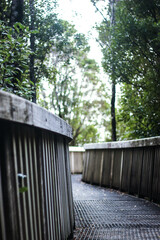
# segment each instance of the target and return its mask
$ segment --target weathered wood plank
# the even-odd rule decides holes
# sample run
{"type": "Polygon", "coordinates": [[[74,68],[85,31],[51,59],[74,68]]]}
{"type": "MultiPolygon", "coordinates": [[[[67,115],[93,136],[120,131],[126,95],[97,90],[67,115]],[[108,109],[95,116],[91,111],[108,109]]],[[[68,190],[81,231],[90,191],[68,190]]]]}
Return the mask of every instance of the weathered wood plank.
{"type": "Polygon", "coordinates": [[[137,140],[120,141],[114,142],[97,143],[85,144],[84,147],[86,150],[97,149],[114,149],[131,148],[152,146],[156,146],[160,145],[160,136],[156,136],[158,137],[145,138],[137,140]]]}
{"type": "Polygon", "coordinates": [[[111,170],[112,153],[110,149],[108,150],[105,149],[104,152],[104,156],[103,169],[102,176],[101,185],[104,186],[110,186],[110,182],[111,170]]]}
{"type": "Polygon", "coordinates": [[[12,94],[6,92],[0,91],[0,119],[7,120],[24,124],[24,123],[28,125],[36,127],[54,132],[65,136],[69,138],[70,139],[72,139],[72,128],[63,120],[57,116],[48,111],[41,107],[24,99],[12,94]]]}

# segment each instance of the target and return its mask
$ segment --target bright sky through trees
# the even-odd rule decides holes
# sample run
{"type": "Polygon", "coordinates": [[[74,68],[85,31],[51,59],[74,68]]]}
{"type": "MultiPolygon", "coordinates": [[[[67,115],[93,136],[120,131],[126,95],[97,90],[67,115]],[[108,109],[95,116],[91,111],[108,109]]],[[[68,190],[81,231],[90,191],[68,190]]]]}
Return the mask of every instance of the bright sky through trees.
{"type": "MultiPolygon", "coordinates": [[[[100,65],[102,56],[100,48],[97,43],[96,40],[97,36],[98,38],[98,34],[97,32],[94,28],[96,23],[100,23],[103,20],[101,15],[97,12],[95,12],[95,8],[91,2],[90,0],[59,0],[58,2],[59,6],[58,8],[58,12],[61,18],[66,20],[75,25],[75,27],[79,32],[83,33],[88,37],[91,48],[90,57],[96,59],[96,60],[100,65]]],[[[103,3],[103,2],[99,4],[99,7],[101,7],[103,3]]]]}
{"type": "MultiPolygon", "coordinates": [[[[85,34],[88,39],[88,40],[90,47],[90,53],[87,55],[91,58],[95,59],[98,64],[99,64],[100,68],[100,74],[101,74],[100,78],[103,79],[109,89],[111,87],[108,81],[108,76],[104,72],[101,66],[102,59],[103,55],[102,54],[101,49],[96,39],[98,39],[98,33],[96,29],[95,28],[96,24],[100,24],[103,20],[103,19],[102,15],[98,12],[96,12],[96,10],[91,1],[92,0],[58,0],[58,6],[57,11],[60,17],[75,25],[75,28],[80,32],[85,34]]],[[[102,12],[104,9],[107,5],[107,0],[105,1],[102,0],[97,3],[97,6],[102,12]]],[[[120,94],[120,88],[118,84],[117,85],[117,93],[116,106],[117,104],[117,100],[120,94]]],[[[108,93],[110,95],[111,93],[111,89],[108,93]]],[[[106,17],[106,13],[103,12],[105,17],[106,17]]]]}

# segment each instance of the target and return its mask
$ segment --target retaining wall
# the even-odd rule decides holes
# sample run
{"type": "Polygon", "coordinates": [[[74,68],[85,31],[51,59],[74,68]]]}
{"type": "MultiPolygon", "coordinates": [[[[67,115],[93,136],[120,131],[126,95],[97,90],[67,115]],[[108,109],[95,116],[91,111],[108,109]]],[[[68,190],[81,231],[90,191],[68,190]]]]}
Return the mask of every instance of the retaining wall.
{"type": "Polygon", "coordinates": [[[68,144],[72,137],[72,129],[68,124],[58,117],[30,102],[16,96],[0,91],[0,240],[51,240],[66,239],[72,234],[74,225],[73,208],[73,204],[70,169],[69,158],[69,149],[68,144]]]}
{"type": "Polygon", "coordinates": [[[84,161],[84,166],[82,180],[89,183],[108,187],[113,188],[142,197],[155,201],[160,203],[160,137],[153,137],[155,138],[142,139],[138,140],[117,142],[113,142],[94,144],[87,144],[83,147],[86,149],[84,161]]]}

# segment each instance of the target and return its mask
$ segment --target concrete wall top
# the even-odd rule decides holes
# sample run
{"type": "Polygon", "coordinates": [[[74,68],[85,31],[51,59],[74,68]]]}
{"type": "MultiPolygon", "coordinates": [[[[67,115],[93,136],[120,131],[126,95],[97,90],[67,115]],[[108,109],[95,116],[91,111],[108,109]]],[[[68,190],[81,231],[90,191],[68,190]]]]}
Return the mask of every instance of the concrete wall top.
{"type": "Polygon", "coordinates": [[[70,148],[69,146],[69,151],[72,152],[85,152],[85,149],[83,147],[79,147],[71,146],[70,148]]]}
{"type": "Polygon", "coordinates": [[[112,149],[129,148],[145,147],[150,146],[156,146],[160,145],[160,136],[155,137],[147,138],[137,140],[133,140],[123,141],[112,142],[96,143],[85,144],[84,147],[86,150],[99,149],[112,149]]]}
{"type": "Polygon", "coordinates": [[[71,126],[67,124],[64,120],[55,115],[41,107],[29,101],[15,95],[2,91],[0,91],[0,119],[25,124],[36,127],[54,132],[65,136],[69,138],[70,139],[72,139],[72,130],[71,126]]]}

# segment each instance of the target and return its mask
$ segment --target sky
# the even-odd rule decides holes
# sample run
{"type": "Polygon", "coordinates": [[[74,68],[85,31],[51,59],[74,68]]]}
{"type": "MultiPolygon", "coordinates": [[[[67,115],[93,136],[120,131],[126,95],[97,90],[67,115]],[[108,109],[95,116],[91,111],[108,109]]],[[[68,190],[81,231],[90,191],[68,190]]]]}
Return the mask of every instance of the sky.
{"type": "Polygon", "coordinates": [[[89,43],[91,47],[91,51],[90,52],[89,57],[96,59],[96,61],[100,64],[101,62],[102,54],[97,42],[96,41],[97,36],[98,38],[98,34],[94,27],[96,23],[100,23],[102,20],[102,16],[97,12],[95,12],[95,8],[91,2],[90,0],[58,0],[59,7],[58,10],[59,13],[61,18],[66,20],[75,25],[75,29],[76,28],[78,32],[83,33],[89,38],[89,43]]]}
{"type": "MultiPolygon", "coordinates": [[[[110,96],[111,94],[111,86],[108,80],[109,80],[107,75],[103,70],[101,64],[103,56],[99,45],[96,41],[96,38],[98,38],[98,34],[96,30],[94,28],[97,23],[101,23],[103,19],[103,18],[100,13],[95,11],[96,10],[92,3],[91,4],[91,0],[58,0],[59,7],[58,8],[59,17],[67,21],[74,25],[78,32],[83,33],[85,34],[88,39],[88,40],[90,47],[90,53],[87,55],[91,58],[95,59],[98,64],[99,64],[100,68],[100,73],[101,77],[99,78],[105,82],[107,87],[110,89],[108,93],[110,96]]],[[[102,9],[106,6],[107,0],[100,0],[98,4],[98,8],[102,9]]],[[[120,96],[120,87],[117,83],[117,97],[119,96],[120,96]]],[[[116,97],[116,105],[117,103],[117,99],[116,97]]]]}
{"type": "MultiPolygon", "coordinates": [[[[58,10],[60,18],[66,20],[72,24],[75,25],[75,29],[80,33],[84,33],[87,38],[88,38],[88,42],[90,46],[90,52],[88,55],[88,57],[95,59],[97,63],[101,66],[102,57],[103,57],[100,47],[96,41],[96,38],[98,38],[98,34],[95,28],[94,28],[97,23],[101,23],[103,19],[100,13],[96,12],[95,10],[96,10],[92,3],[91,4],[91,0],[58,0],[59,6],[58,10]]],[[[100,78],[106,82],[106,86],[110,88],[109,84],[106,81],[107,77],[104,73],[102,67],[100,67],[100,78]]],[[[101,141],[104,141],[104,134],[101,134],[105,132],[103,128],[101,129],[100,127],[101,135],[101,141]]],[[[103,5],[100,3],[99,8],[103,5]]]]}

